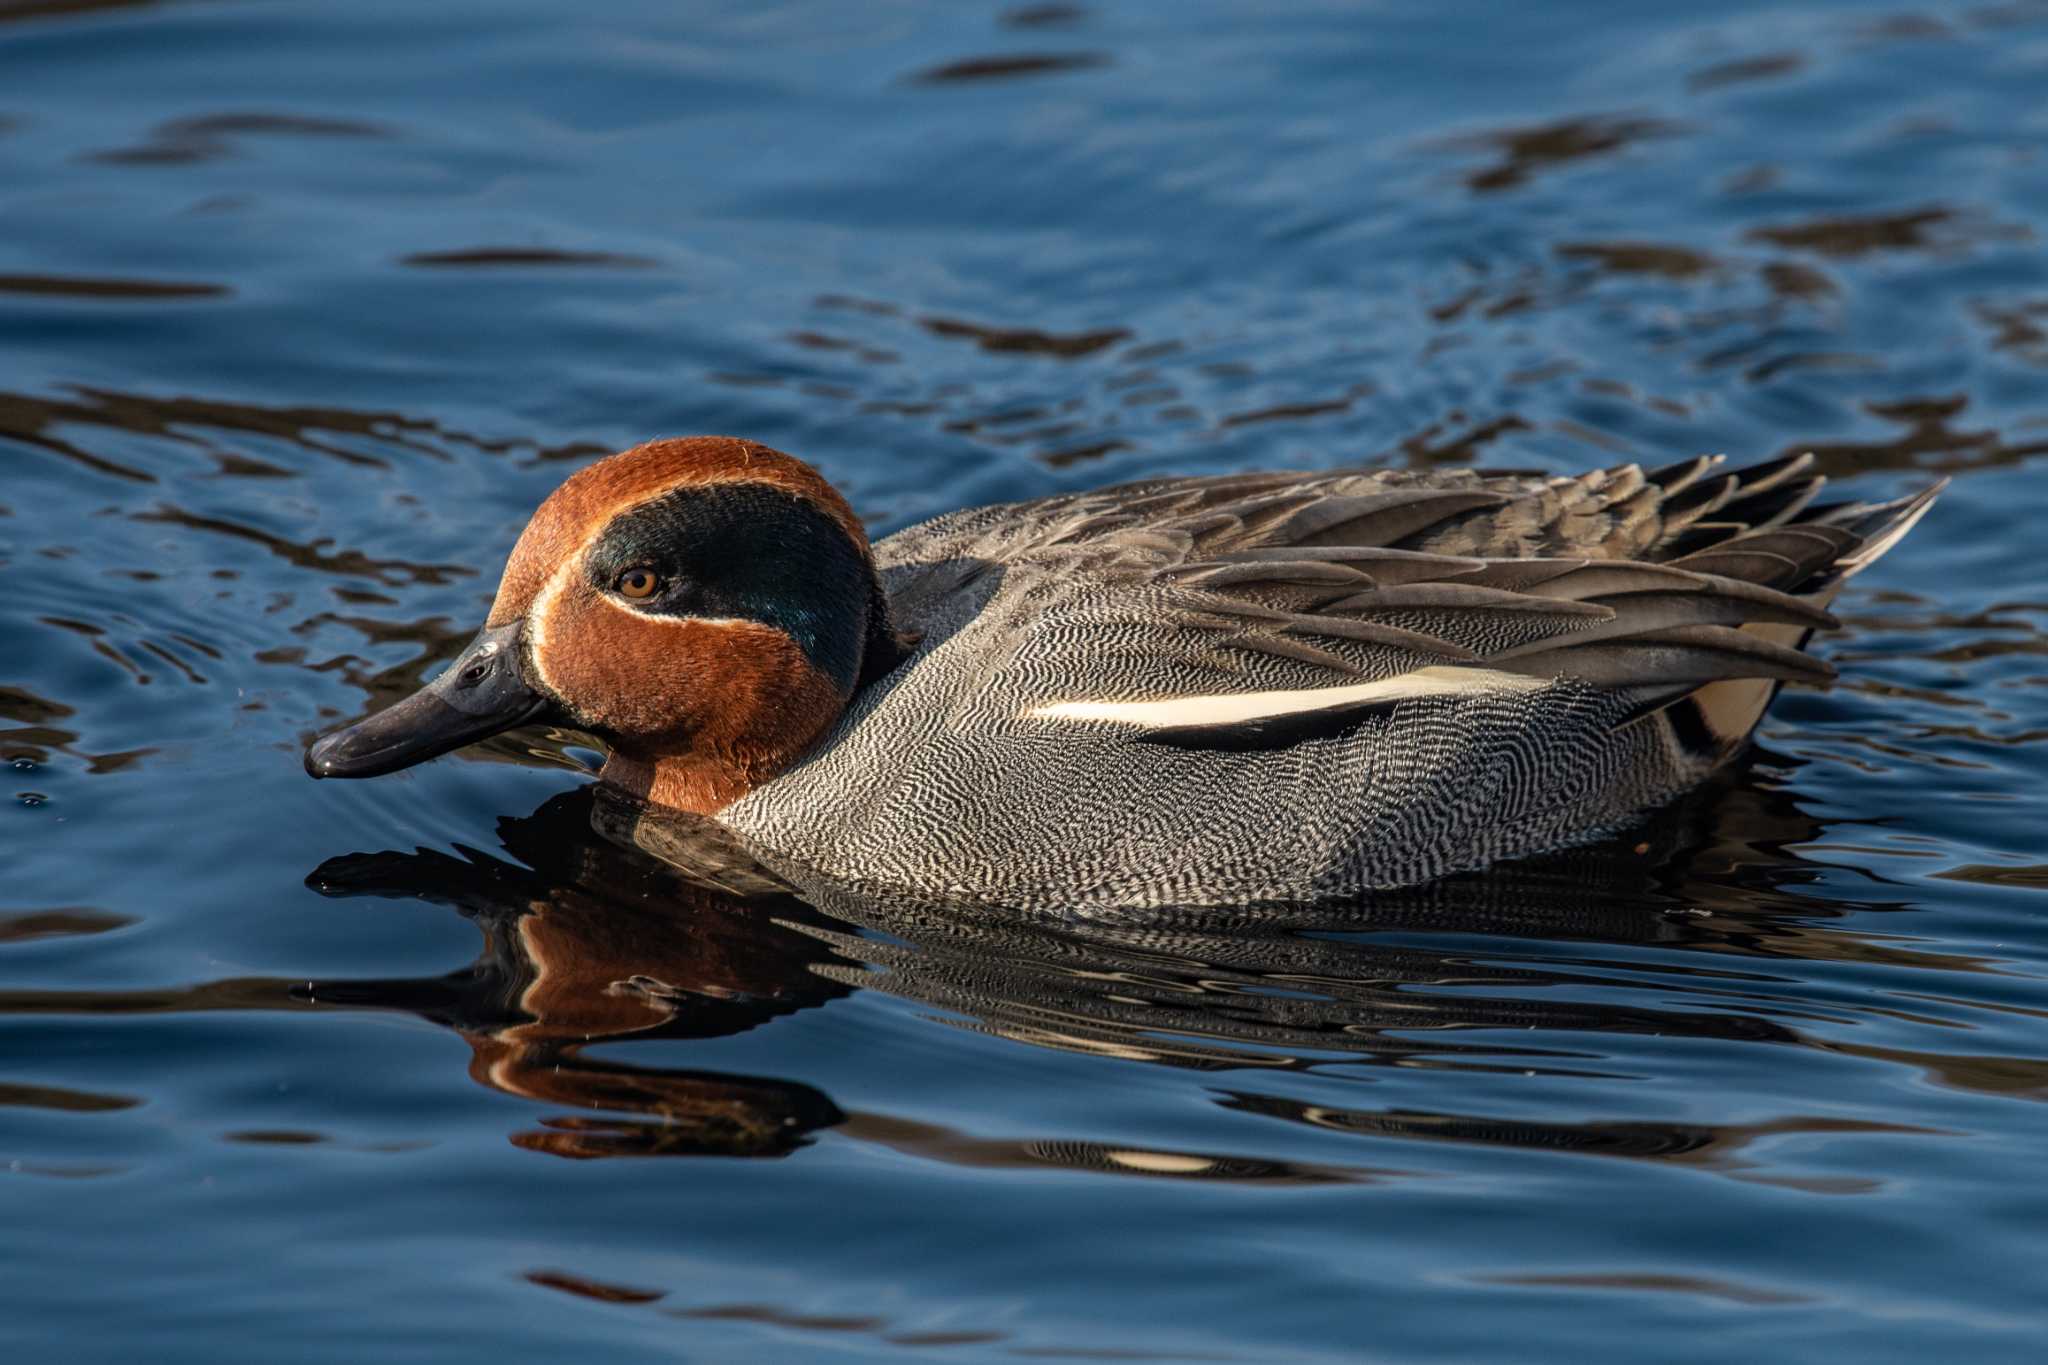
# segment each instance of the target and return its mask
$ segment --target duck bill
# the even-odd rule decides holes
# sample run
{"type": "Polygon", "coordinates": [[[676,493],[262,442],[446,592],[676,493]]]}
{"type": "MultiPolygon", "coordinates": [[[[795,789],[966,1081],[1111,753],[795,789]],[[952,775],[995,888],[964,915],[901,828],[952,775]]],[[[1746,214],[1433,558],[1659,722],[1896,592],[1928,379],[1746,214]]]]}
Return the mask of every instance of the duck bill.
{"type": "Polygon", "coordinates": [[[556,710],[554,702],[526,679],[520,642],[521,622],[485,629],[446,670],[414,695],[363,721],[317,739],[305,753],[305,768],[313,778],[364,778],[395,772],[537,719],[556,710]]]}

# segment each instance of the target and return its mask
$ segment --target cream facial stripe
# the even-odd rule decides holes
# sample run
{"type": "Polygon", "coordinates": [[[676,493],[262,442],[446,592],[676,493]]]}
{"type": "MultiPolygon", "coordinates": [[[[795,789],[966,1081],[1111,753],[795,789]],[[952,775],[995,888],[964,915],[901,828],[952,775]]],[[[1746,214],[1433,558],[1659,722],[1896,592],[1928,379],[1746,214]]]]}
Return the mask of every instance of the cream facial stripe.
{"type": "MultiPolygon", "coordinates": [[[[616,519],[661,499],[690,481],[680,479],[612,511],[562,562],[535,596],[527,612],[525,633],[529,657],[544,686],[559,697],[561,691],[549,675],[545,661],[549,614],[570,582],[580,573],[588,550],[600,540],[616,519]]],[[[665,619],[642,616],[648,620],[665,619]]]]}
{"type": "Polygon", "coordinates": [[[547,625],[549,613],[575,574],[579,572],[587,542],[561,564],[535,597],[526,617],[527,654],[545,689],[559,697],[560,690],[548,671],[546,661],[547,625]]]}
{"type": "MultiPolygon", "coordinates": [[[[536,596],[526,618],[528,656],[544,687],[558,697],[563,694],[547,668],[548,617],[561,595],[580,570],[587,544],[554,573],[536,596]]],[[[658,615],[641,612],[600,594],[598,600],[605,606],[628,615],[638,621],[667,626],[702,626],[725,627],[748,626],[759,624],[742,618],[658,615]]]]}
{"type": "Polygon", "coordinates": [[[1103,702],[1069,701],[1040,706],[1026,713],[1027,718],[1051,720],[1100,720],[1146,728],[1174,728],[1194,726],[1225,726],[1328,709],[1432,697],[1535,690],[1547,685],[1542,679],[1481,668],[1431,666],[1392,678],[1353,686],[1189,697],[1137,702],[1103,702]]]}

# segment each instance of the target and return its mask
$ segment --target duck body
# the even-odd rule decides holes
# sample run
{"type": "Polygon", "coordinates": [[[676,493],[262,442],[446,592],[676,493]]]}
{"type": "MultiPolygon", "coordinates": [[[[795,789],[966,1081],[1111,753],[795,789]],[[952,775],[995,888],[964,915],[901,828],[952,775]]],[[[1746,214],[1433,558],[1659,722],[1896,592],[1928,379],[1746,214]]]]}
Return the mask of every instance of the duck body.
{"type": "MultiPolygon", "coordinates": [[[[1842,581],[1897,543],[1938,490],[1891,503],[1814,505],[1821,482],[1804,456],[1730,473],[1706,457],[1647,473],[1632,464],[1582,475],[1376,470],[1167,479],[953,513],[866,545],[849,511],[807,466],[760,446],[704,439],[642,447],[582,471],[548,502],[522,539],[475,655],[493,637],[479,690],[526,685],[534,700],[494,705],[514,723],[546,712],[594,731],[614,748],[604,779],[652,802],[714,817],[766,864],[873,890],[1086,914],[1132,907],[1345,898],[1599,837],[1682,792],[1737,754],[1782,681],[1825,682],[1832,670],[1801,650],[1842,581]],[[682,490],[687,508],[650,532],[648,508],[682,490]],[[662,585],[652,608],[634,600],[645,572],[662,585]]],[[[377,718],[321,742],[307,759],[316,776],[381,771],[449,746],[390,746],[377,718]]]]}

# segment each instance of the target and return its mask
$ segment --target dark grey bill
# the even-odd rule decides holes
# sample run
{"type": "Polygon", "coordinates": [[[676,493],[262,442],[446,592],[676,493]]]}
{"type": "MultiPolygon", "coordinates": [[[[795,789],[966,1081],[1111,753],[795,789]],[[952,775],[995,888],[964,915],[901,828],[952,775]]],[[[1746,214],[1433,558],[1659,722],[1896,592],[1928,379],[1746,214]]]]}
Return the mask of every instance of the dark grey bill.
{"type": "Polygon", "coordinates": [[[482,630],[458,659],[416,694],[365,720],[316,740],[305,753],[305,769],[314,778],[364,778],[397,771],[554,712],[554,702],[527,682],[520,645],[521,622],[482,630]]]}

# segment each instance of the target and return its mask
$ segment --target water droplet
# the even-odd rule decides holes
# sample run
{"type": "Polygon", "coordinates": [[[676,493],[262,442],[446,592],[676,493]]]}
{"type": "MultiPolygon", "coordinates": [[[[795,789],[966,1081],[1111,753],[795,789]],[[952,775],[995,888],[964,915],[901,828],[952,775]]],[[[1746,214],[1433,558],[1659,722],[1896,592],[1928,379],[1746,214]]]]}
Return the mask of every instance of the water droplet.
{"type": "Polygon", "coordinates": [[[30,791],[25,791],[17,794],[17,800],[21,805],[29,807],[39,807],[47,803],[49,799],[46,794],[30,791]]]}

